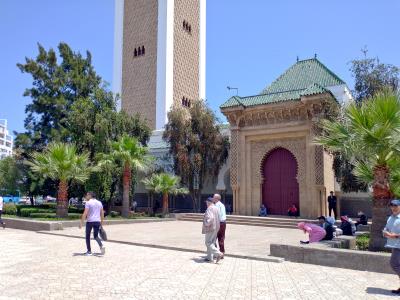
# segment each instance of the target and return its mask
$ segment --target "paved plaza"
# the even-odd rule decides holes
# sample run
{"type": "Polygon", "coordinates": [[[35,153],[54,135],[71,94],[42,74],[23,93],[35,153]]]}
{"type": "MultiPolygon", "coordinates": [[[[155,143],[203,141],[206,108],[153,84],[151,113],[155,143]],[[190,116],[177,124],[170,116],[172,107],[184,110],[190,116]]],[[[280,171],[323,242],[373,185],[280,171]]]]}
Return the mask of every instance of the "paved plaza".
{"type": "MultiPolygon", "coordinates": [[[[117,225],[107,226],[109,238],[121,242],[106,242],[107,252],[105,256],[96,255],[91,257],[81,256],[85,249],[84,239],[73,237],[78,234],[83,237],[84,231],[73,228],[58,232],[47,234],[11,229],[0,230],[0,242],[2,249],[0,260],[0,299],[389,299],[393,297],[387,289],[397,287],[398,281],[394,275],[356,271],[287,262],[278,263],[228,257],[218,264],[202,263],[200,253],[152,248],[145,244],[163,243],[168,246],[171,242],[177,247],[192,247],[204,249],[202,245],[203,237],[198,231],[191,233],[194,228],[199,229],[201,224],[193,222],[165,222],[159,223],[117,225]],[[123,241],[135,241],[138,246],[123,241]]],[[[279,232],[280,229],[231,225],[227,237],[228,250],[254,240],[257,231],[262,235],[271,231],[279,232]]],[[[297,230],[282,230],[282,232],[291,231],[296,238],[297,230]]],[[[92,242],[93,249],[97,250],[94,240],[92,242]]],[[[248,246],[248,250],[260,248],[248,246]]],[[[240,251],[246,251],[243,245],[240,251]]]]}
{"type": "MultiPolygon", "coordinates": [[[[128,243],[136,245],[151,246],[156,246],[161,248],[193,250],[196,251],[204,251],[204,237],[201,233],[202,226],[202,222],[178,221],[170,221],[166,222],[140,223],[129,225],[117,225],[107,226],[107,232],[109,235],[109,239],[117,242],[128,243]]],[[[264,258],[267,259],[269,255],[270,243],[280,243],[298,245],[300,240],[307,238],[300,230],[268,227],[259,227],[228,224],[226,234],[227,243],[226,248],[228,253],[239,256],[264,258]]],[[[62,231],[52,231],[51,234],[58,234],[78,237],[82,237],[83,232],[75,227],[73,228],[68,228],[62,231]]]]}

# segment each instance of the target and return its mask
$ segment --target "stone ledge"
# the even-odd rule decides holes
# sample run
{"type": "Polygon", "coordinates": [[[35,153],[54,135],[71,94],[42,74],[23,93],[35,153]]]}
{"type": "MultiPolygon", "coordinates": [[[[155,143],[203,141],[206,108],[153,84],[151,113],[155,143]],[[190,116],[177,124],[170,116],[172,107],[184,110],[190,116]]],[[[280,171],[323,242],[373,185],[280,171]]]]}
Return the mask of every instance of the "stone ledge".
{"type": "Polygon", "coordinates": [[[277,244],[270,244],[270,256],[281,257],[288,261],[302,263],[341,268],[364,271],[394,274],[394,273],[390,266],[390,254],[384,253],[376,253],[364,251],[347,250],[343,249],[323,248],[311,245],[300,246],[277,244]]]}
{"type": "MultiPolygon", "coordinates": [[[[6,227],[16,229],[26,230],[33,231],[47,231],[62,230],[69,227],[79,227],[79,220],[63,221],[39,221],[30,219],[12,218],[3,218],[6,224],[6,227]]],[[[172,218],[166,218],[152,219],[148,219],[131,219],[123,220],[119,219],[115,220],[105,220],[105,225],[112,225],[125,224],[138,223],[157,222],[172,221],[176,220],[172,218]]]]}

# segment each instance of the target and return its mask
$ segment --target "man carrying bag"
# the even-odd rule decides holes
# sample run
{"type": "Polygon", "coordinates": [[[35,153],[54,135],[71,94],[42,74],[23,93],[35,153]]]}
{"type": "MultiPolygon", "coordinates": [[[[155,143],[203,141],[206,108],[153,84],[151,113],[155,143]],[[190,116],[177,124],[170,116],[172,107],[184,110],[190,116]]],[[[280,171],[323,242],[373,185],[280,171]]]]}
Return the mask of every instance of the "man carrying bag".
{"type": "Polygon", "coordinates": [[[84,254],[87,256],[92,256],[90,240],[90,235],[93,228],[94,231],[94,237],[100,248],[102,256],[105,254],[105,248],[102,243],[99,237],[99,232],[102,227],[104,219],[104,212],[103,208],[102,203],[95,198],[95,192],[88,192],[85,197],[87,201],[85,205],[85,209],[81,219],[79,228],[82,228],[84,222],[86,219],[86,240],[87,252],[84,254]]]}

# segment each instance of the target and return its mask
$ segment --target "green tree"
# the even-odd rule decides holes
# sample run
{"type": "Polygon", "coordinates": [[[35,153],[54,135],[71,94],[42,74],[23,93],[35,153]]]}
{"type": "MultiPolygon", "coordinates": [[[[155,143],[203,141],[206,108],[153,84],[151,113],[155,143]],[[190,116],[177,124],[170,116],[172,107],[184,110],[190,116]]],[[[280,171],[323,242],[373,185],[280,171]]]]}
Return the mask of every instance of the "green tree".
{"type": "MultiPolygon", "coordinates": [[[[154,195],[156,192],[157,187],[159,184],[159,177],[155,176],[157,174],[153,174],[153,175],[142,180],[142,182],[145,186],[145,188],[148,192],[148,206],[149,208],[154,206],[154,195]]],[[[153,211],[153,215],[154,214],[157,212],[153,211]]]]}
{"type": "Polygon", "coordinates": [[[191,108],[187,109],[176,105],[168,114],[168,120],[163,137],[165,141],[169,143],[169,150],[174,162],[174,173],[180,176],[183,185],[188,187],[192,198],[194,211],[200,211],[200,198],[204,183],[207,177],[212,178],[216,178],[221,168],[228,157],[229,143],[228,137],[222,135],[220,127],[214,114],[204,101],[196,101],[191,108]]]}
{"type": "Polygon", "coordinates": [[[316,141],[330,150],[335,152],[339,152],[355,166],[355,174],[359,180],[372,186],[373,194],[373,220],[371,232],[370,250],[377,250],[382,249],[384,242],[382,235],[382,230],[385,224],[388,211],[388,204],[393,195],[400,196],[399,182],[400,152],[400,100],[398,94],[388,91],[375,94],[370,100],[364,100],[361,104],[351,103],[345,108],[343,120],[323,121],[323,134],[316,141]]]}
{"type": "MultiPolygon", "coordinates": [[[[27,159],[33,151],[42,151],[50,141],[75,142],[78,152],[88,152],[90,160],[94,161],[96,153],[108,153],[111,149],[111,141],[116,141],[124,134],[137,137],[141,143],[146,144],[150,135],[150,128],[137,116],[129,116],[123,112],[118,112],[116,104],[118,100],[108,88],[108,86],[96,72],[93,66],[90,52],[86,52],[86,57],[74,51],[65,43],[59,43],[58,48],[58,56],[55,50],[51,49],[47,51],[39,44],[39,55],[35,58],[26,58],[25,62],[17,65],[22,72],[31,75],[33,79],[32,86],[25,91],[24,95],[30,97],[33,101],[26,106],[25,132],[16,135],[15,146],[21,154],[21,159],[27,159]]],[[[110,200],[120,182],[117,170],[112,169],[102,173],[92,173],[86,184],[104,200],[110,200]]],[[[28,170],[24,170],[27,179],[35,189],[34,193],[41,189],[44,194],[51,194],[54,183],[50,180],[39,182],[31,179],[28,170]]],[[[76,183],[71,186],[71,193],[77,196],[82,193],[84,186],[76,183]]]]}
{"type": "Polygon", "coordinates": [[[351,61],[351,66],[350,70],[355,81],[353,93],[357,102],[373,97],[376,93],[386,89],[390,89],[396,92],[399,88],[400,70],[398,67],[390,64],[385,64],[380,62],[379,58],[368,58],[366,49],[363,50],[365,58],[361,59],[356,59],[351,61]]]}
{"type": "Polygon", "coordinates": [[[153,159],[148,153],[147,147],[142,146],[136,138],[124,135],[117,141],[112,143],[112,148],[110,153],[101,155],[100,160],[100,165],[104,167],[114,164],[118,165],[122,170],[123,197],[122,208],[122,216],[127,217],[129,216],[129,212],[130,196],[132,181],[136,179],[137,171],[143,171],[148,169],[153,159]]]}
{"type": "Polygon", "coordinates": [[[148,190],[152,192],[157,192],[162,194],[163,198],[163,215],[168,214],[169,200],[169,195],[186,194],[190,192],[185,188],[180,187],[180,179],[178,176],[174,176],[167,173],[162,173],[158,174],[154,174],[149,178],[142,180],[148,190]]]}
{"type": "MultiPolygon", "coordinates": [[[[367,57],[367,50],[363,48],[364,58],[352,60],[350,70],[355,81],[354,86],[353,94],[357,103],[361,102],[365,99],[371,98],[377,93],[385,89],[396,91],[399,89],[400,69],[394,65],[382,63],[378,58],[371,58],[367,57]]],[[[364,191],[368,190],[366,184],[357,180],[354,174],[354,165],[344,157],[340,155],[335,155],[334,162],[334,166],[335,176],[340,184],[342,192],[364,191]]]]}
{"type": "Polygon", "coordinates": [[[44,178],[49,178],[58,182],[57,208],[56,213],[58,217],[68,217],[68,189],[70,181],[84,182],[88,179],[90,174],[95,169],[89,165],[89,153],[78,154],[75,145],[62,143],[52,143],[42,152],[34,152],[31,160],[27,162],[33,172],[44,178]]]}
{"type": "Polygon", "coordinates": [[[23,182],[23,173],[20,166],[14,156],[10,156],[4,158],[0,160],[0,194],[8,194],[17,195],[19,191],[21,193],[25,192],[23,182]]]}

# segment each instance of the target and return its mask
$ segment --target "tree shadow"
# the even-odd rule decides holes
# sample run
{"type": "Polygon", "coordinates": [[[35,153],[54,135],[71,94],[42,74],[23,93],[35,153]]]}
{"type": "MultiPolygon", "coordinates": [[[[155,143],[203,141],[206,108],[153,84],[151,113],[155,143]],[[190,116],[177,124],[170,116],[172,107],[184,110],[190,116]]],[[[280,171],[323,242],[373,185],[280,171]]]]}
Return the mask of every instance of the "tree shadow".
{"type": "Polygon", "coordinates": [[[398,297],[398,295],[391,292],[391,290],[384,289],[380,288],[372,287],[367,287],[366,292],[368,294],[382,295],[398,297]]]}

